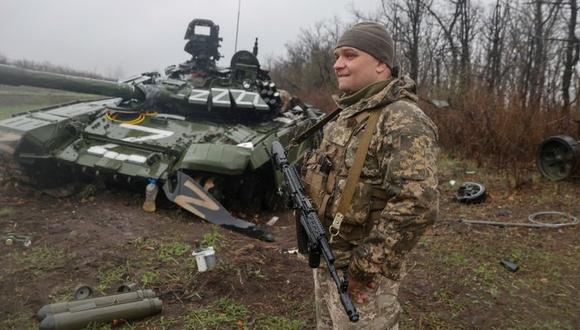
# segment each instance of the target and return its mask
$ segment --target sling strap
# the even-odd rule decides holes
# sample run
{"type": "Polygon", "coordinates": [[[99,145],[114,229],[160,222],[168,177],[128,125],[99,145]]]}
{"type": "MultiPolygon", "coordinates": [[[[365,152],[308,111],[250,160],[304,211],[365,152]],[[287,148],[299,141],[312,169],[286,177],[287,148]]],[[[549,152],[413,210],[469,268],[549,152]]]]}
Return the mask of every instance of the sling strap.
{"type": "Polygon", "coordinates": [[[289,145],[291,146],[300,144],[302,142],[311,135],[311,134],[319,129],[339,114],[342,110],[341,108],[337,108],[332,112],[328,114],[324,117],[321,120],[293,139],[291,141],[289,145]]]}
{"type": "Polygon", "coordinates": [[[359,145],[356,152],[354,160],[348,175],[345,187],[338,205],[337,212],[329,229],[330,236],[330,242],[332,242],[334,237],[338,235],[340,231],[340,226],[349,207],[364,164],[372,136],[374,133],[381,113],[380,108],[371,112],[367,121],[367,126],[359,142],[359,145]]]}

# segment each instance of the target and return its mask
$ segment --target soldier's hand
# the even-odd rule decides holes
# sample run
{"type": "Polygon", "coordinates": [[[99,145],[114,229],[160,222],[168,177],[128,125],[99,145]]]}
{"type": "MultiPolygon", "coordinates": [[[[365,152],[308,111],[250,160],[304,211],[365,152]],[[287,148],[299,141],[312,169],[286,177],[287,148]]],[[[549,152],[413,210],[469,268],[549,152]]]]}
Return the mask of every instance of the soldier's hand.
{"type": "Polygon", "coordinates": [[[355,303],[360,304],[365,303],[369,298],[369,293],[370,293],[368,289],[372,289],[376,288],[376,283],[372,281],[366,283],[357,281],[353,279],[349,279],[348,288],[348,293],[352,300],[353,299],[355,303]]]}

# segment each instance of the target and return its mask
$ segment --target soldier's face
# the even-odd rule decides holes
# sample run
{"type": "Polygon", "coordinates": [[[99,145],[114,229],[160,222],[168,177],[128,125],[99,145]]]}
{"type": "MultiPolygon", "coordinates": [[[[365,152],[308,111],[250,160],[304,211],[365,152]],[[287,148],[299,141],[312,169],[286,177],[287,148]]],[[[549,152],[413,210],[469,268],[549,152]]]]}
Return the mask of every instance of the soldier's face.
{"type": "Polygon", "coordinates": [[[352,93],[372,83],[386,79],[385,72],[388,68],[386,65],[367,53],[352,47],[345,46],[337,48],[334,52],[335,58],[335,62],[333,67],[338,81],[338,86],[341,91],[347,93],[352,93]]]}

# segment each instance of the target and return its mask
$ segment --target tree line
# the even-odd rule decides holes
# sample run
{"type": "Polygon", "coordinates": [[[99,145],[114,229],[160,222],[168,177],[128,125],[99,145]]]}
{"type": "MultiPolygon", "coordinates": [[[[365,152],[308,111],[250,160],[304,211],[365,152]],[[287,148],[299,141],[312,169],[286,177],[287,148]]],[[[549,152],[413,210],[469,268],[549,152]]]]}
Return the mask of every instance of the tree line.
{"type": "Polygon", "coordinates": [[[410,75],[417,83],[421,106],[438,126],[441,146],[449,155],[470,158],[504,172],[516,186],[524,181],[529,170],[533,168],[539,143],[548,136],[562,134],[580,137],[580,109],[578,98],[580,92],[579,47],[576,0],[497,0],[490,2],[463,0],[378,0],[376,10],[369,13],[352,9],[352,20],[346,22],[336,18],[320,22],[308,29],[303,29],[297,39],[287,44],[287,55],[269,60],[271,76],[283,87],[327,111],[335,107],[329,95],[337,92],[332,65],[334,61],[333,49],[342,32],[356,22],[368,20],[382,23],[393,34],[398,65],[402,73],[410,75]],[[450,105],[443,109],[437,108],[443,104],[450,105]]]}
{"type": "Polygon", "coordinates": [[[294,90],[324,89],[335,81],[331,66],[334,61],[333,48],[342,31],[356,21],[371,20],[384,24],[393,35],[398,62],[402,72],[409,74],[418,84],[421,95],[428,98],[445,98],[456,101],[473,90],[485,90],[494,101],[506,104],[517,99],[521,107],[532,110],[557,110],[569,111],[571,106],[576,106],[580,88],[578,68],[580,44],[577,34],[577,21],[578,5],[576,0],[497,0],[493,3],[467,0],[379,0],[375,11],[368,13],[352,9],[353,22],[345,22],[335,19],[319,22],[312,28],[302,30],[296,41],[287,44],[287,55],[270,61],[272,75],[287,88],[294,90]]]}
{"type": "Polygon", "coordinates": [[[114,79],[92,72],[81,70],[74,69],[66,66],[58,65],[53,64],[47,61],[39,62],[23,59],[15,60],[11,60],[7,58],[7,57],[0,53],[0,64],[7,64],[16,66],[27,69],[49,72],[68,75],[81,77],[94,79],[109,80],[114,80],[114,79]]]}

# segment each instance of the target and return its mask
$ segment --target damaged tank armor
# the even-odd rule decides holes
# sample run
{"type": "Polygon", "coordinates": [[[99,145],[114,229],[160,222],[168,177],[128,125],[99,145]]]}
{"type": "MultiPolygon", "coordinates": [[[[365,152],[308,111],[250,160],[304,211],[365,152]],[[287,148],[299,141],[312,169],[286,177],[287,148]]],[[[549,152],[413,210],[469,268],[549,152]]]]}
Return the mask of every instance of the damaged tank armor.
{"type": "MultiPolygon", "coordinates": [[[[219,26],[206,19],[195,19],[190,22],[185,35],[185,50],[193,57],[185,63],[168,67],[164,77],[155,72],[144,73],[121,82],[80,78],[4,65],[0,65],[0,84],[25,85],[101,95],[108,97],[97,101],[71,103],[27,112],[0,121],[0,159],[7,160],[10,168],[16,168],[31,182],[37,184],[59,183],[88,176],[146,187],[148,181],[158,183],[169,199],[194,214],[213,223],[262,239],[271,240],[271,235],[254,224],[234,217],[222,205],[231,209],[257,209],[272,207],[281,178],[276,177],[270,158],[269,147],[274,139],[286,146],[292,138],[320,120],[322,112],[303,103],[287,111],[282,111],[284,106],[279,91],[257,59],[257,39],[252,52],[241,50],[233,55],[229,68],[217,67],[216,62],[222,56],[219,52],[219,26]]],[[[289,150],[290,162],[297,162],[306,150],[317,145],[314,137],[289,150]]]]}

